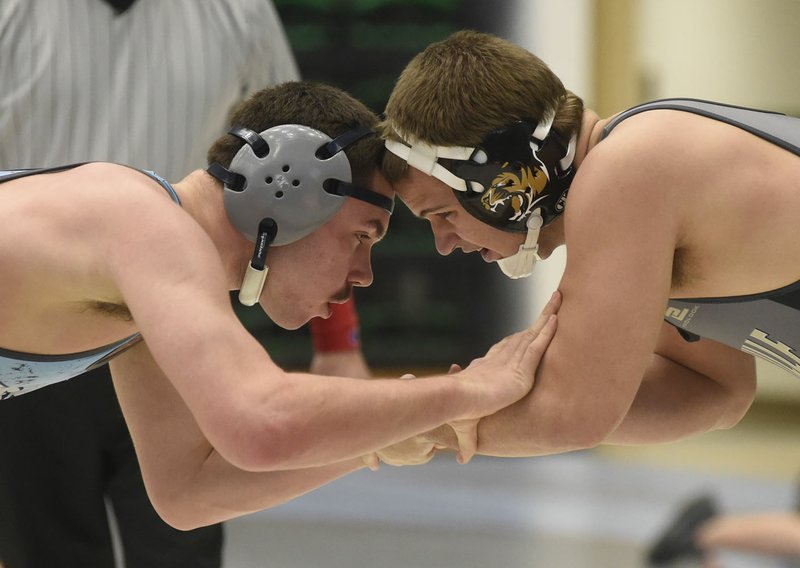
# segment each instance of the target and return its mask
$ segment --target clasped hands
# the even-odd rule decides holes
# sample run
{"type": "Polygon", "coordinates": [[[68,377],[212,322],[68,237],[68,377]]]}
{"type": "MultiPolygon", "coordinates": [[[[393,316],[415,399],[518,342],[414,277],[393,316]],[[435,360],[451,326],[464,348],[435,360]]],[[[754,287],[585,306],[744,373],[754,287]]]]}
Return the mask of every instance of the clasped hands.
{"type": "MultiPolygon", "coordinates": [[[[466,465],[478,451],[478,425],[482,417],[452,421],[431,431],[420,434],[377,451],[363,456],[362,460],[371,470],[376,471],[382,462],[394,466],[421,465],[430,461],[439,449],[449,449],[457,451],[457,462],[466,465]]],[[[510,336],[502,340],[490,349],[486,356],[475,360],[470,366],[479,361],[489,358],[506,342],[520,338],[525,332],[532,332],[528,337],[532,346],[536,347],[534,365],[525,372],[534,374],[545,351],[555,333],[555,315],[560,306],[561,295],[557,290],[553,295],[537,320],[529,329],[510,336]]],[[[448,373],[453,374],[462,370],[458,364],[452,364],[448,373]]],[[[400,379],[415,379],[415,375],[405,374],[400,379]]]]}

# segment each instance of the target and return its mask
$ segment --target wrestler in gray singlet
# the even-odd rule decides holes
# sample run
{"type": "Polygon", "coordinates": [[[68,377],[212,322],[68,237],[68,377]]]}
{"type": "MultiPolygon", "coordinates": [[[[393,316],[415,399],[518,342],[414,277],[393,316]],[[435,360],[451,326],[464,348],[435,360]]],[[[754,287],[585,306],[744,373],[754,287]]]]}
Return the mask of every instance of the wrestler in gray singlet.
{"type": "MultiPolygon", "coordinates": [[[[710,338],[764,359],[800,376],[800,280],[779,289],[744,296],[711,298],[669,299],[664,319],[676,327],[687,340],[695,340],[699,337],[710,338]]],[[[602,137],[607,137],[615,126],[630,116],[653,109],[664,109],[686,111],[739,127],[800,157],[800,118],[769,112],[692,99],[665,99],[636,106],[618,115],[604,128],[602,137]]]]}

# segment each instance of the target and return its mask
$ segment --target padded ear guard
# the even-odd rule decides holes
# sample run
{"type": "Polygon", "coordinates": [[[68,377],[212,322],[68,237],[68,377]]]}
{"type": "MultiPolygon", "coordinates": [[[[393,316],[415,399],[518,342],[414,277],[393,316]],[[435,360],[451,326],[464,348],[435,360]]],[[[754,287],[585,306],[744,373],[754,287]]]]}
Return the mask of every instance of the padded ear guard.
{"type": "Polygon", "coordinates": [[[469,160],[454,160],[443,166],[458,177],[464,179],[471,190],[454,192],[460,203],[471,215],[492,226],[506,231],[523,232],[528,231],[527,220],[536,209],[543,220],[543,226],[547,225],[563,212],[564,201],[574,174],[571,159],[566,167],[562,167],[562,159],[569,154],[570,144],[563,141],[557,133],[550,131],[543,141],[535,139],[535,127],[528,121],[518,121],[505,128],[488,133],[469,160]]]}
{"type": "Polygon", "coordinates": [[[232,184],[230,179],[224,185],[224,205],[231,223],[250,240],[255,242],[261,220],[268,217],[274,220],[277,230],[273,245],[283,245],[299,240],[323,224],[336,213],[344,202],[344,196],[328,193],[324,188],[325,180],[333,179],[349,182],[351,178],[350,165],[344,153],[340,152],[325,158],[317,157],[317,150],[332,141],[329,137],[314,129],[299,125],[279,125],[258,134],[253,131],[240,128],[231,134],[240,135],[247,143],[237,153],[231,162],[229,170],[240,176],[232,184]]]}
{"type": "Polygon", "coordinates": [[[358,199],[392,212],[393,200],[370,189],[353,185],[350,164],[343,150],[363,137],[373,134],[371,128],[364,126],[350,130],[334,139],[315,129],[303,125],[287,124],[276,126],[259,133],[241,126],[235,126],[228,132],[246,142],[232,159],[229,169],[215,163],[208,168],[208,173],[223,182],[226,213],[233,226],[255,245],[253,258],[249,265],[240,293],[240,301],[248,306],[258,301],[266,276],[266,256],[270,245],[279,246],[294,242],[315,231],[335,215],[347,197],[358,199]]]}

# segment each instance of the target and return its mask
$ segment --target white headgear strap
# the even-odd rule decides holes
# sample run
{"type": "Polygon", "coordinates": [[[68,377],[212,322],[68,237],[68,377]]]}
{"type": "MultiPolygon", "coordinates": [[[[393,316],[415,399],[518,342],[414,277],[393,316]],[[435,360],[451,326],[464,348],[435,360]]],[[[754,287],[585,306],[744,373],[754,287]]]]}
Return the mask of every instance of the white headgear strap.
{"type": "Polygon", "coordinates": [[[438,163],[438,158],[443,158],[463,160],[469,160],[476,148],[449,146],[436,146],[427,144],[411,138],[404,138],[408,143],[386,139],[385,145],[388,150],[405,161],[411,166],[427,175],[433,176],[457,191],[467,191],[467,182],[463,179],[458,177],[438,163]]]}

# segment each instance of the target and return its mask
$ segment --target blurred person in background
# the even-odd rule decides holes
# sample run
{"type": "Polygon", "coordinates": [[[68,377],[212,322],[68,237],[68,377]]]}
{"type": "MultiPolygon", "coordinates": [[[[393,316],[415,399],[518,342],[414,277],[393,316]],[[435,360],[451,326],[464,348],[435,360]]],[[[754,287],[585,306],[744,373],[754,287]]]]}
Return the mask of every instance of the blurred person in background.
{"type": "Polygon", "coordinates": [[[675,517],[655,540],[646,553],[649,566],[669,566],[688,559],[699,561],[707,568],[722,568],[718,558],[722,552],[741,552],[766,555],[788,561],[787,566],[800,566],[800,511],[779,511],[744,513],[724,513],[713,495],[701,495],[686,503],[675,517]]]}

